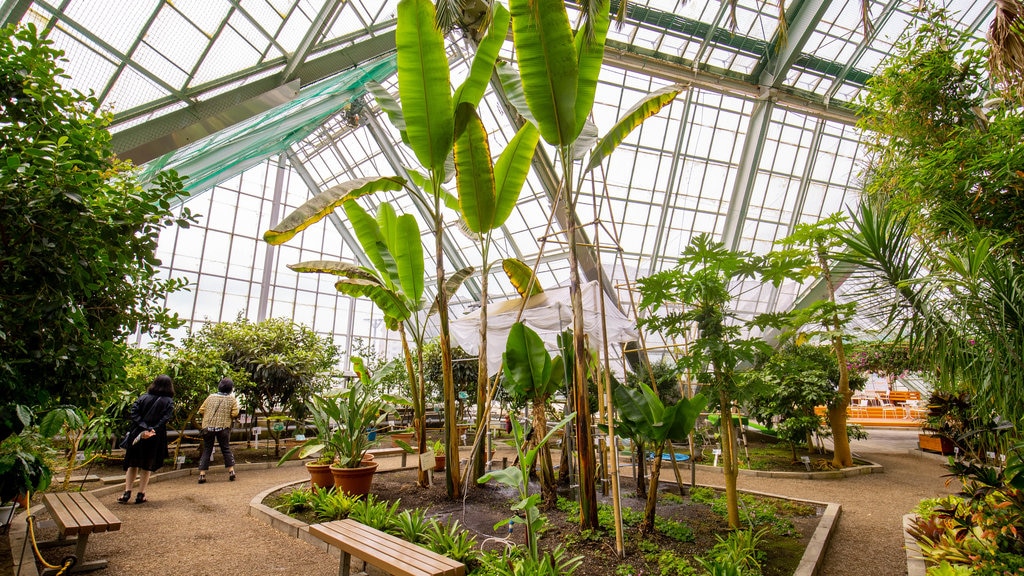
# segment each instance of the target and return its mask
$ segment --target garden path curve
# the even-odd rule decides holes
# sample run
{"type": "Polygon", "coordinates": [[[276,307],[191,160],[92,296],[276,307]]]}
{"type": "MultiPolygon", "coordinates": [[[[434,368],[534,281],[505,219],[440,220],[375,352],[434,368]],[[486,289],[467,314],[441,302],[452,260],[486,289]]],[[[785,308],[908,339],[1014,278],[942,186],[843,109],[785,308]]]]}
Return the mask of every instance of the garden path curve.
{"type": "MultiPolygon", "coordinates": [[[[239,470],[237,482],[229,482],[221,470],[211,470],[208,484],[196,485],[196,476],[169,474],[150,485],[146,505],[118,505],[114,501],[120,492],[119,486],[102,498],[124,522],[121,531],[102,534],[90,540],[90,556],[109,558],[108,574],[158,574],[200,576],[231,574],[301,574],[311,576],[336,576],[337,560],[298,539],[284,537],[277,530],[248,516],[249,502],[256,494],[268,488],[306,477],[300,466],[277,467],[239,470]]],[[[804,480],[740,476],[739,488],[842,504],[843,513],[828,550],[821,574],[828,576],[897,576],[905,574],[905,554],[902,547],[901,517],[923,498],[952,491],[944,483],[941,461],[907,455],[916,440],[916,431],[872,430],[870,441],[853,443],[857,455],[884,465],[884,474],[868,474],[840,480],[804,480]]],[[[720,473],[700,471],[697,478],[699,483],[722,486],[720,473]]],[[[398,458],[385,458],[380,462],[383,468],[397,466],[398,458]]]]}

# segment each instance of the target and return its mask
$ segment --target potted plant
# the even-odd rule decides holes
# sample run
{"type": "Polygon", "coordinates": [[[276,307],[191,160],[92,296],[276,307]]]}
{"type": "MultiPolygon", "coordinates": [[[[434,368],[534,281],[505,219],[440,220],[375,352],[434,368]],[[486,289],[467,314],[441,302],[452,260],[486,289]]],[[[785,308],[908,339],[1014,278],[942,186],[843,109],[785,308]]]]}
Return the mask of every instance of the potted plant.
{"type": "Polygon", "coordinates": [[[446,461],[446,455],[444,443],[440,440],[436,440],[433,445],[432,450],[434,454],[435,464],[434,471],[442,471],[445,469],[446,461]]]}
{"type": "Polygon", "coordinates": [[[937,392],[931,395],[928,401],[928,410],[922,430],[919,436],[919,447],[924,451],[936,452],[943,455],[953,454],[957,445],[957,439],[965,435],[967,431],[967,419],[969,418],[970,406],[965,394],[953,394],[937,392]]]}
{"type": "Polygon", "coordinates": [[[338,396],[322,395],[314,395],[306,405],[316,431],[316,435],[289,449],[278,462],[279,467],[297,453],[299,458],[317,457],[305,464],[307,471],[310,475],[310,484],[316,488],[330,488],[335,484],[329,467],[338,457],[339,447],[336,437],[338,418],[342,410],[341,406],[343,399],[338,396]]]}
{"type": "Polygon", "coordinates": [[[369,380],[361,359],[353,358],[353,367],[360,379],[351,387],[338,395],[338,412],[334,415],[339,425],[332,435],[332,443],[337,446],[337,455],[335,463],[331,468],[335,486],[338,490],[351,495],[365,495],[368,491],[378,463],[364,458],[372,443],[369,437],[370,431],[376,431],[387,418],[388,412],[385,400],[374,395],[369,386],[369,380]]]}

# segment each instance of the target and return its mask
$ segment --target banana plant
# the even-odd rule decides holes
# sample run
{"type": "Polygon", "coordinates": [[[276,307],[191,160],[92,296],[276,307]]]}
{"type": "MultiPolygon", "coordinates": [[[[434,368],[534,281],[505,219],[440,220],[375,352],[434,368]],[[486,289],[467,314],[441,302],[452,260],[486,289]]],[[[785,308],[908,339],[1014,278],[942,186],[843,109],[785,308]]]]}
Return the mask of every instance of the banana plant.
{"type": "MultiPolygon", "coordinates": [[[[532,158],[540,135],[533,124],[525,123],[501,153],[496,164],[492,163],[487,133],[473,105],[465,102],[459,105],[456,114],[456,138],[454,148],[457,187],[460,213],[468,229],[481,238],[482,268],[481,278],[480,341],[477,398],[487,398],[490,379],[487,367],[487,321],[488,283],[490,272],[489,252],[495,230],[502,226],[513,210],[529,171],[532,158]]],[[[485,466],[484,450],[476,449],[471,466],[473,477],[483,476],[485,466]]],[[[483,431],[489,403],[477,402],[477,429],[483,431]]]]}
{"type": "MultiPolygon", "coordinates": [[[[654,459],[643,519],[638,528],[643,535],[653,530],[658,496],[657,487],[660,475],[660,470],[666,442],[686,440],[707,402],[703,395],[698,394],[689,399],[683,398],[671,406],[666,406],[648,385],[641,383],[639,388],[617,387],[613,393],[620,419],[615,425],[631,433],[653,447],[654,459]]],[[[641,452],[638,457],[645,457],[641,452]]]]}
{"type": "MultiPolygon", "coordinates": [[[[522,85],[523,99],[544,140],[556,147],[561,165],[560,202],[567,212],[565,222],[575,222],[575,198],[582,186],[582,177],[601,163],[631,130],[672,101],[683,88],[675,87],[649,97],[628,112],[596,146],[578,181],[574,177],[575,146],[592,111],[609,22],[609,0],[598,0],[591,3],[579,30],[573,32],[564,2],[560,0],[510,0],[514,44],[522,85]]],[[[566,229],[570,274],[570,297],[573,313],[573,327],[576,368],[571,388],[576,406],[587,406],[585,335],[579,274],[577,237],[573,225],[566,229]]],[[[597,528],[596,484],[596,468],[593,450],[579,450],[581,529],[597,528]]],[[[581,410],[576,427],[576,446],[593,447],[589,414],[581,410]]]]}
{"type": "MultiPolygon", "coordinates": [[[[422,345],[425,339],[426,321],[436,308],[436,301],[425,317],[420,314],[424,309],[424,261],[419,229],[415,217],[409,214],[398,215],[389,203],[381,203],[376,219],[369,214],[348,195],[341,204],[364,252],[373,265],[373,269],[341,261],[306,261],[288,266],[299,273],[326,273],[341,277],[334,285],[338,291],[353,297],[367,297],[382,311],[387,328],[400,332],[415,427],[419,438],[425,438],[425,383],[422,376],[422,345]],[[407,324],[410,328],[416,345],[417,355],[414,361],[406,330],[407,324]]],[[[296,228],[303,228],[328,214],[323,207],[336,204],[315,197],[283,221],[296,228]],[[306,215],[306,220],[288,220],[299,214],[306,215]]],[[[452,277],[460,283],[471,273],[471,268],[452,277]]],[[[426,471],[421,471],[420,483],[427,484],[426,471]]],[[[282,238],[289,230],[276,230],[282,238]]]]}
{"type": "MultiPolygon", "coordinates": [[[[532,407],[531,413],[534,438],[547,435],[546,407],[548,399],[563,385],[565,373],[561,356],[551,357],[539,335],[520,321],[511,326],[503,359],[504,385],[513,396],[530,399],[532,407]]],[[[545,443],[540,449],[539,469],[540,473],[541,494],[545,509],[552,509],[557,501],[557,484],[549,447],[545,443]]]]}
{"type": "MultiPolygon", "coordinates": [[[[477,50],[467,78],[452,94],[447,56],[442,30],[437,21],[433,3],[428,0],[401,0],[398,5],[396,37],[398,81],[398,101],[382,90],[373,92],[390,120],[399,130],[403,141],[413,152],[426,174],[414,176],[428,192],[432,202],[431,215],[435,244],[437,306],[442,364],[443,395],[445,408],[446,452],[458,454],[458,438],[456,433],[454,380],[452,373],[448,302],[449,293],[444,268],[442,207],[457,209],[458,204],[442,185],[455,170],[449,166],[449,158],[455,151],[457,111],[477,106],[491,77],[497,57],[507,35],[510,17],[505,7],[495,4],[490,27],[477,50]]],[[[449,497],[456,498],[461,494],[459,460],[454,457],[446,468],[446,487],[449,497]]],[[[471,163],[479,162],[479,154],[468,155],[471,163]]],[[[421,451],[426,449],[425,438],[421,438],[421,451]]]]}

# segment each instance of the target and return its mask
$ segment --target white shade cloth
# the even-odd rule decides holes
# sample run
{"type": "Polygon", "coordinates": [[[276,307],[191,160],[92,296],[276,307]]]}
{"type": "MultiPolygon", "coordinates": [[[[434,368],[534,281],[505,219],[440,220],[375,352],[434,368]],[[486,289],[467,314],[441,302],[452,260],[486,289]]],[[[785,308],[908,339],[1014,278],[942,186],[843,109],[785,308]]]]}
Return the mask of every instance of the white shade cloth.
{"type": "MultiPolygon", "coordinates": [[[[563,331],[572,328],[572,313],[568,287],[558,287],[528,298],[521,320],[539,335],[552,355],[558,354],[557,335],[563,331]]],[[[593,281],[584,285],[581,290],[584,313],[584,327],[591,348],[603,354],[603,341],[600,304],[597,298],[603,296],[608,337],[610,344],[629,342],[637,338],[635,323],[621,313],[616,304],[603,294],[597,282],[593,281]]],[[[523,298],[490,304],[488,308],[487,351],[488,374],[494,375],[500,368],[509,332],[523,303],[523,298]]],[[[469,354],[480,354],[480,309],[451,321],[450,329],[453,340],[469,354]]],[[[618,357],[622,354],[618,346],[612,346],[610,352],[611,357],[618,357]]],[[[622,372],[616,365],[612,372],[622,372]]]]}

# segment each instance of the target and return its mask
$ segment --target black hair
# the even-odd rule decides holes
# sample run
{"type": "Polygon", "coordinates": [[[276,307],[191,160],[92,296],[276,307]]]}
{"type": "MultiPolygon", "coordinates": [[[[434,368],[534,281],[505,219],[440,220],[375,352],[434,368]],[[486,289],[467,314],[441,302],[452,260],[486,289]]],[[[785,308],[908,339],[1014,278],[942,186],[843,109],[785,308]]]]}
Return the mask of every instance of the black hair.
{"type": "Polygon", "coordinates": [[[172,379],[166,375],[158,375],[148,387],[147,392],[154,395],[172,397],[174,396],[174,389],[172,379]]]}
{"type": "Polygon", "coordinates": [[[228,394],[232,392],[234,386],[233,381],[229,378],[225,377],[219,382],[218,389],[220,393],[228,394]]]}

